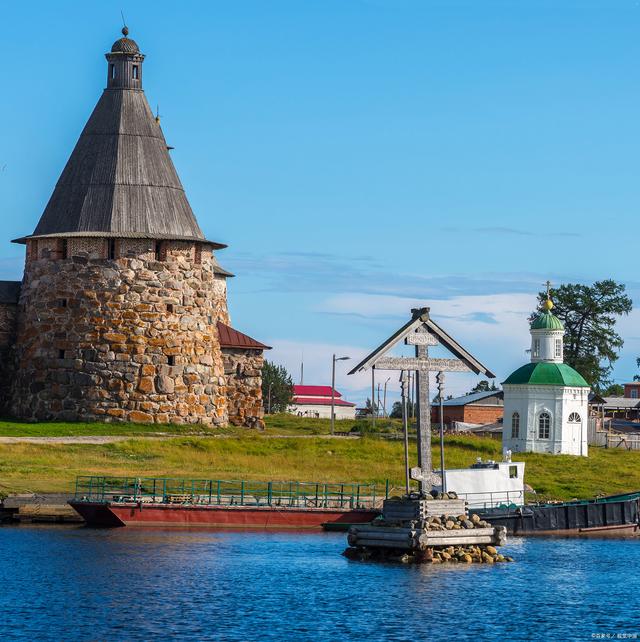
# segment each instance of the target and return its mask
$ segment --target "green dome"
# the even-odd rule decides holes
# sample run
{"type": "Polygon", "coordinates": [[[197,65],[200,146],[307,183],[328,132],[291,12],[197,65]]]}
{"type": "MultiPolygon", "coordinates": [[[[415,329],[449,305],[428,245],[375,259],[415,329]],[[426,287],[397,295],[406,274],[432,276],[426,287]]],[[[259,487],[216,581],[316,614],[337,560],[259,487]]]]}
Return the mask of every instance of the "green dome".
{"type": "Polygon", "coordinates": [[[543,312],[535,318],[531,325],[532,330],[542,329],[551,330],[564,330],[564,327],[561,321],[549,311],[543,312]]]}
{"type": "Polygon", "coordinates": [[[520,384],[561,386],[580,387],[590,387],[583,377],[575,370],[566,364],[562,363],[556,363],[539,362],[535,363],[529,363],[516,370],[502,384],[520,384]]]}

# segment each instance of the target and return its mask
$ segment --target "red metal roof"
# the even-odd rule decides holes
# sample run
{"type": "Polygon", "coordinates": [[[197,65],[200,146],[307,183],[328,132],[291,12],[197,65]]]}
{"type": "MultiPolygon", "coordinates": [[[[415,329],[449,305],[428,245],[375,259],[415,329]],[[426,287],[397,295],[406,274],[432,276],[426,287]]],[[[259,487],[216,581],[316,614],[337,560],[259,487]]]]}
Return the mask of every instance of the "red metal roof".
{"type": "MultiPolygon", "coordinates": [[[[294,404],[307,405],[323,405],[321,406],[331,405],[331,398],[298,397],[294,396],[292,403],[294,404]]],[[[349,402],[343,400],[336,397],[334,403],[335,406],[345,406],[352,407],[357,404],[349,402]]]]}
{"type": "MultiPolygon", "coordinates": [[[[331,397],[332,391],[331,386],[296,385],[294,385],[294,395],[311,396],[331,397]]],[[[335,393],[335,397],[341,397],[342,395],[336,389],[335,393]]]]}
{"type": "Polygon", "coordinates": [[[221,322],[217,322],[218,335],[221,347],[246,349],[265,350],[271,349],[272,348],[254,339],[247,335],[240,332],[221,322]]]}

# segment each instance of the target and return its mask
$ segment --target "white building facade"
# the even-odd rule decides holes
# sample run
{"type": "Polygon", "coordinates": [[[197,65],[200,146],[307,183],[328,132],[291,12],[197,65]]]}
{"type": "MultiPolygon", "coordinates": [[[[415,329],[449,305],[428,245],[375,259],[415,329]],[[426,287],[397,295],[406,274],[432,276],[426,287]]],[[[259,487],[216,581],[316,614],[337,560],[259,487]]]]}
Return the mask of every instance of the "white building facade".
{"type": "Polygon", "coordinates": [[[548,299],[544,305],[544,311],[531,323],[531,362],[518,369],[503,382],[504,404],[503,447],[514,452],[531,452],[588,456],[587,442],[589,385],[578,372],[563,362],[563,342],[564,328],[560,320],[550,312],[554,304],[548,299]]]}
{"type": "MultiPolygon", "coordinates": [[[[300,416],[315,418],[331,418],[332,396],[332,390],[331,386],[322,386],[294,385],[294,393],[292,402],[287,412],[300,416]]],[[[356,404],[344,400],[341,393],[336,390],[333,393],[333,398],[334,416],[336,420],[349,419],[355,419],[356,409],[356,404]]]]}

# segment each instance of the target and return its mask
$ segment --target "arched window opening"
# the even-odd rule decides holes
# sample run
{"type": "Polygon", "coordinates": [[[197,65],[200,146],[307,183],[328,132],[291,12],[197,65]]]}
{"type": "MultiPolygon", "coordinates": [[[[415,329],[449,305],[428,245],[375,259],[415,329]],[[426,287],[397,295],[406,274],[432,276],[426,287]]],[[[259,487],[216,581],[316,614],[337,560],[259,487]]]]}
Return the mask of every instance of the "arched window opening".
{"type": "Polygon", "coordinates": [[[538,434],[539,438],[544,439],[548,439],[550,436],[550,420],[551,418],[549,413],[544,412],[539,415],[539,429],[538,434]]]}
{"type": "Polygon", "coordinates": [[[575,412],[571,412],[568,418],[568,422],[571,423],[581,423],[581,418],[579,414],[575,412]]]}
{"type": "Polygon", "coordinates": [[[139,69],[138,65],[133,65],[132,72],[133,79],[138,79],[139,77],[139,69]]]}
{"type": "Polygon", "coordinates": [[[518,412],[514,412],[512,416],[512,435],[511,433],[512,438],[519,438],[519,433],[520,417],[518,412]]]}

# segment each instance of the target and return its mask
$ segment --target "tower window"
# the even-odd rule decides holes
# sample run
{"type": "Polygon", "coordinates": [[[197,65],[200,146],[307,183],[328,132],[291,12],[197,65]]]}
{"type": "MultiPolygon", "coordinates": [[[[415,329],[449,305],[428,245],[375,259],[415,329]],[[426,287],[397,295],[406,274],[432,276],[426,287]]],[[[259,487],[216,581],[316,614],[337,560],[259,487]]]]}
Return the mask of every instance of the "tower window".
{"type": "Polygon", "coordinates": [[[109,239],[108,242],[108,258],[112,260],[116,259],[116,239],[109,239]]]}
{"type": "Polygon", "coordinates": [[[58,307],[67,307],[67,299],[65,298],[63,298],[58,300],[58,307]]]}
{"type": "Polygon", "coordinates": [[[139,77],[139,69],[138,65],[133,65],[132,71],[132,75],[134,79],[138,79],[139,77]]]}
{"type": "Polygon", "coordinates": [[[110,64],[110,75],[111,79],[115,79],[116,75],[116,71],[115,66],[114,64],[110,64]]]}
{"type": "Polygon", "coordinates": [[[511,434],[512,438],[518,438],[519,436],[519,432],[520,418],[519,413],[515,412],[512,416],[512,432],[511,434]]]}
{"type": "Polygon", "coordinates": [[[540,342],[539,338],[534,340],[533,352],[533,356],[535,357],[539,357],[540,355],[540,342]]]}
{"type": "Polygon", "coordinates": [[[579,414],[575,412],[571,412],[568,418],[568,422],[571,423],[581,423],[581,418],[579,414]]]}
{"type": "Polygon", "coordinates": [[[167,305],[167,312],[169,313],[173,313],[174,311],[174,304],[170,303],[168,304],[167,305]]]}
{"type": "Polygon", "coordinates": [[[68,243],[67,239],[62,239],[61,247],[61,251],[62,259],[67,259],[68,257],[68,243]]]}
{"type": "Polygon", "coordinates": [[[556,339],[555,342],[555,357],[558,358],[562,357],[562,339],[556,339]]]}
{"type": "Polygon", "coordinates": [[[168,365],[170,366],[174,366],[175,364],[175,356],[173,355],[169,355],[168,358],[168,365]]]}
{"type": "Polygon", "coordinates": [[[155,258],[156,262],[162,260],[162,243],[159,241],[155,241],[154,246],[155,258]]]}
{"type": "Polygon", "coordinates": [[[544,412],[539,415],[538,437],[541,439],[549,439],[550,435],[550,420],[551,418],[549,413],[544,412]]]}
{"type": "Polygon", "coordinates": [[[65,350],[63,349],[59,349],[58,352],[58,358],[60,359],[64,359],[65,357],[65,350]]]}

